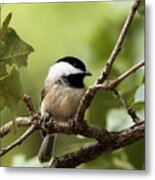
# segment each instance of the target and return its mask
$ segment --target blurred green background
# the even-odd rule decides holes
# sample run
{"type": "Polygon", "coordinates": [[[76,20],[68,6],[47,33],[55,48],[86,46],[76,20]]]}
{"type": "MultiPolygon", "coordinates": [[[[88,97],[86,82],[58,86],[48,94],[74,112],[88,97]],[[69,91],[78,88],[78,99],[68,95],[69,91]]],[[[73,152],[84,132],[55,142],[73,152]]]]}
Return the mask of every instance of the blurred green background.
{"type": "MultiPolygon", "coordinates": [[[[39,109],[40,92],[43,85],[44,79],[51,64],[59,58],[68,55],[76,56],[83,60],[87,67],[93,74],[93,78],[88,78],[85,82],[87,86],[91,85],[99,75],[104,65],[110,54],[126,18],[133,1],[115,1],[111,2],[88,2],[44,3],[22,4],[4,4],[1,14],[2,22],[10,11],[13,15],[10,26],[14,28],[20,37],[34,48],[35,52],[30,55],[28,59],[28,66],[25,68],[20,68],[21,79],[25,93],[31,96],[36,109],[39,109]]],[[[115,97],[110,92],[99,92],[93,101],[92,105],[87,112],[86,119],[91,123],[102,127],[106,126],[108,130],[120,130],[131,125],[132,121],[115,97]]],[[[127,36],[121,52],[113,68],[110,78],[115,77],[122,73],[130,67],[144,58],[144,15],[137,13],[127,36]]],[[[144,141],[142,140],[129,146],[108,154],[106,154],[88,163],[83,164],[78,168],[125,169],[144,169],[144,141]]],[[[1,158],[1,166],[26,166],[37,167],[42,166],[38,161],[36,157],[41,141],[40,133],[37,132],[32,135],[20,146],[15,148],[11,151],[1,158]]],[[[130,77],[118,87],[118,88],[128,101],[137,111],[139,116],[144,117],[144,71],[142,70],[130,77]]],[[[82,146],[87,145],[95,141],[83,137],[67,136],[60,135],[57,142],[55,155],[59,155],[78,150],[82,146]]],[[[18,137],[26,129],[21,129],[16,133],[11,133],[7,136],[1,139],[1,147],[5,147],[18,137]]],[[[13,117],[9,109],[5,108],[1,112],[1,124],[8,122],[13,117]]],[[[17,116],[27,116],[28,112],[22,100],[18,105],[17,116]]]]}

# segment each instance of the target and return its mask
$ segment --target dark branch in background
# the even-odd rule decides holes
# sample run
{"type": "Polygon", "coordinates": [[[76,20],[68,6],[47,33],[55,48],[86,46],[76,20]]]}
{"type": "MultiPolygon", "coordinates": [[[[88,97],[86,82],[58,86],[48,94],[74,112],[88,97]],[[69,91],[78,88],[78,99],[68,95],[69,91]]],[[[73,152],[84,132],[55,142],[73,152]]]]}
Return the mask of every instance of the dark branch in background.
{"type": "Polygon", "coordinates": [[[123,106],[127,111],[130,117],[132,118],[133,122],[138,123],[140,122],[140,119],[133,108],[130,106],[129,105],[126,100],[117,90],[113,90],[114,93],[117,97],[123,106]]]}
{"type": "MultiPolygon", "coordinates": [[[[117,56],[121,50],[122,45],[125,39],[127,33],[129,29],[131,23],[137,10],[139,6],[141,1],[136,0],[131,8],[131,9],[125,22],[119,36],[111,54],[102,71],[99,77],[94,84],[94,85],[101,84],[106,80],[112,68],[113,64],[115,61],[117,56]]],[[[96,94],[96,89],[90,88],[86,91],[85,95],[82,99],[79,106],[77,111],[76,118],[75,122],[79,122],[83,120],[84,118],[85,113],[87,108],[90,106],[91,102],[96,94]]]]}
{"type": "MultiPolygon", "coordinates": [[[[76,135],[78,134],[87,137],[95,139],[97,143],[83,148],[76,152],[70,153],[60,157],[58,157],[47,167],[60,167],[67,168],[79,166],[82,163],[84,163],[97,157],[103,153],[112,151],[130,144],[141,139],[145,137],[145,132],[144,121],[139,119],[135,111],[130,107],[125,99],[116,89],[117,86],[129,76],[134,73],[144,65],[144,61],[140,62],[129,69],[121,75],[111,80],[106,80],[110,72],[123,43],[128,30],[131,23],[138,7],[141,1],[135,1],[131,9],[122,29],[114,48],[109,58],[102,71],[100,77],[96,81],[93,86],[90,87],[81,101],[77,112],[75,120],[71,120],[76,123],[61,122],[51,121],[45,122],[41,120],[41,115],[36,112],[32,102],[31,97],[24,95],[23,101],[24,101],[28,109],[30,116],[28,117],[20,117],[16,118],[17,127],[29,127],[26,132],[22,135],[14,142],[10,145],[5,148],[1,149],[0,153],[0,157],[7,153],[11,150],[19,145],[36,130],[45,128],[48,132],[53,133],[59,133],[72,134],[76,135]],[[108,90],[115,94],[123,106],[127,111],[130,116],[136,124],[127,129],[123,130],[119,132],[109,132],[105,129],[98,128],[88,124],[84,119],[85,112],[90,105],[97,92],[101,90],[108,90]]],[[[12,126],[12,121],[0,127],[0,136],[1,138],[8,134],[11,130],[12,126]]]]}

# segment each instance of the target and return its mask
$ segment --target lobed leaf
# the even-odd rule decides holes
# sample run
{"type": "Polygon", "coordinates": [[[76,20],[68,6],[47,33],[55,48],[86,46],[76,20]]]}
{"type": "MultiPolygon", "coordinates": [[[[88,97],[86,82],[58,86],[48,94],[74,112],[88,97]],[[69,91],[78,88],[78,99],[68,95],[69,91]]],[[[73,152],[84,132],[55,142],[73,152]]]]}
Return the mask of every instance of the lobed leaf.
{"type": "Polygon", "coordinates": [[[8,28],[4,38],[3,37],[3,41],[5,44],[5,49],[0,53],[0,63],[2,62],[6,64],[15,64],[19,67],[28,65],[27,64],[27,59],[29,54],[34,51],[33,47],[29,45],[20,38],[14,29],[10,28],[8,28]]]}
{"type": "Polygon", "coordinates": [[[15,66],[12,66],[11,72],[7,74],[7,75],[0,78],[0,92],[1,104],[2,104],[1,108],[3,108],[5,104],[6,105],[13,110],[16,108],[18,101],[22,98],[23,94],[23,90],[19,74],[19,70],[17,66],[13,65],[15,66]]]}

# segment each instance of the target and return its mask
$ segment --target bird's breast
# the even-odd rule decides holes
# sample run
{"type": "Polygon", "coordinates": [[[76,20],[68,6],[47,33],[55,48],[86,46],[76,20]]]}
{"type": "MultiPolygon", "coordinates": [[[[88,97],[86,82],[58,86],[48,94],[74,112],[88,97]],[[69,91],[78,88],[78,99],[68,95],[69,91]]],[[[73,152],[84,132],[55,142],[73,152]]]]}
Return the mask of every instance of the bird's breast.
{"type": "Polygon", "coordinates": [[[65,86],[58,84],[56,84],[51,87],[53,88],[48,88],[47,92],[42,102],[41,103],[41,112],[42,116],[43,114],[48,112],[48,113],[52,114],[53,118],[54,118],[57,120],[65,121],[71,118],[75,115],[76,112],[81,99],[85,91],[85,89],[83,88],[73,88],[65,86]]]}

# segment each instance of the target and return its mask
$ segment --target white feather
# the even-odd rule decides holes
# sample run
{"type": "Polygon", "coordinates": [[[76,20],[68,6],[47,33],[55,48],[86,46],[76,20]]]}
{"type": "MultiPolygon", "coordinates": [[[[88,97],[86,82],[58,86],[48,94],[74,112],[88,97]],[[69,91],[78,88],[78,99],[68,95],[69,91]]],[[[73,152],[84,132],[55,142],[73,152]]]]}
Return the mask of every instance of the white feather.
{"type": "Polygon", "coordinates": [[[47,76],[45,80],[45,85],[56,80],[61,79],[59,78],[63,75],[67,75],[66,76],[70,74],[73,74],[82,73],[83,71],[77,68],[76,68],[70,64],[66,62],[59,62],[57,63],[56,63],[52,66],[50,68],[47,76]]]}

